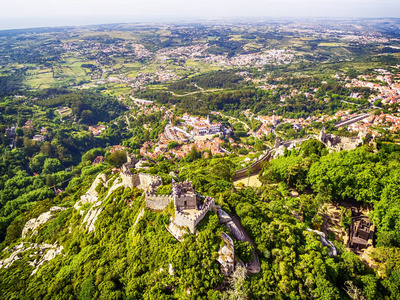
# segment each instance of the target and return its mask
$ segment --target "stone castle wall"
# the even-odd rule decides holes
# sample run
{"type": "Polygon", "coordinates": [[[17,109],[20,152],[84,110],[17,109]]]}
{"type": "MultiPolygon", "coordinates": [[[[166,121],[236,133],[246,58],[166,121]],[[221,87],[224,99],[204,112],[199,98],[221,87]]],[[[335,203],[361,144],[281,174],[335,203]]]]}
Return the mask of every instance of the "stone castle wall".
{"type": "Polygon", "coordinates": [[[138,174],[134,174],[138,176],[139,182],[138,188],[143,189],[145,189],[149,187],[150,186],[158,186],[162,185],[162,180],[160,177],[144,173],[140,173],[138,174]]]}
{"type": "Polygon", "coordinates": [[[358,137],[350,137],[336,136],[332,134],[327,134],[324,132],[322,130],[319,136],[319,140],[329,147],[330,148],[332,148],[337,151],[344,150],[350,150],[354,149],[362,143],[362,140],[358,137]]]}
{"type": "Polygon", "coordinates": [[[171,197],[169,196],[157,195],[146,195],[145,199],[146,207],[156,210],[163,210],[167,207],[171,200],[171,197]]]}
{"type": "Polygon", "coordinates": [[[162,181],[160,177],[148,174],[143,173],[135,174],[130,174],[125,172],[121,172],[120,175],[124,186],[132,188],[136,187],[140,189],[145,189],[151,186],[158,186],[162,185],[162,181]]]}
{"type": "Polygon", "coordinates": [[[181,195],[179,196],[175,195],[174,198],[174,203],[175,207],[186,209],[196,209],[196,195],[194,194],[190,195],[181,195]],[[186,200],[186,204],[185,206],[185,202],[186,200]]]}
{"type": "Polygon", "coordinates": [[[188,227],[191,233],[194,234],[196,231],[196,226],[204,217],[207,213],[209,211],[215,206],[215,202],[213,198],[208,203],[204,205],[201,211],[199,211],[195,218],[191,218],[176,210],[175,211],[175,216],[174,223],[178,226],[183,226],[188,227]]]}
{"type": "Polygon", "coordinates": [[[187,216],[177,211],[175,211],[175,214],[174,223],[178,226],[184,227],[188,227],[191,233],[194,234],[196,230],[195,227],[194,220],[193,220],[187,216]]]}

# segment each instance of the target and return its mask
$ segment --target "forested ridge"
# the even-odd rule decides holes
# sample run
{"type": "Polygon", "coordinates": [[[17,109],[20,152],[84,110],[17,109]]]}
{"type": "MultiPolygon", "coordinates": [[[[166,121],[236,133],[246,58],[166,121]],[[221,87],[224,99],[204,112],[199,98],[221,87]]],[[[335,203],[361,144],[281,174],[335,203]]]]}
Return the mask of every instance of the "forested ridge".
{"type": "MultiPolygon", "coordinates": [[[[50,297],[87,299],[92,298],[134,299],[139,298],[189,298],[218,299],[222,297],[235,297],[289,299],[347,299],[349,290],[356,290],[368,299],[396,299],[399,295],[397,277],[399,271],[397,211],[400,205],[397,190],[398,151],[387,152],[383,147],[376,155],[368,145],[355,150],[329,154],[319,142],[311,140],[296,149],[266,164],[261,178],[264,184],[260,189],[233,189],[230,179],[234,168],[229,158],[203,158],[180,164],[182,168],[179,176],[181,180],[191,180],[196,191],[214,197],[222,209],[239,217],[243,225],[254,241],[261,264],[261,273],[251,275],[244,281],[224,280],[216,260],[221,231],[228,230],[220,225],[214,212],[201,222],[198,236],[188,234],[182,243],[177,242],[164,228],[172,211],[168,209],[162,213],[146,210],[143,218],[132,228],[136,218],[144,203],[140,190],[117,189],[107,201],[96,223],[96,232],[85,233],[81,225],[83,217],[72,206],[88,188],[100,169],[109,174],[107,164],[82,168],[82,175],[71,181],[63,194],[51,199],[40,201],[28,211],[18,216],[9,226],[3,247],[16,245],[22,241],[29,242],[60,243],[64,248],[63,253],[41,267],[35,275],[30,275],[34,267],[28,267],[29,252],[24,253],[22,260],[14,262],[8,269],[0,269],[2,280],[1,289],[7,297],[28,298],[50,297]],[[377,227],[377,243],[372,257],[379,263],[380,277],[353,253],[348,251],[340,241],[333,241],[339,252],[337,257],[328,255],[328,248],[322,246],[318,235],[305,229],[322,225],[320,206],[331,201],[356,201],[374,207],[373,219],[377,227]],[[21,231],[26,221],[46,211],[55,205],[67,208],[41,227],[38,234],[21,240],[21,231]],[[300,192],[300,197],[289,197],[289,190],[295,188],[300,192]],[[293,215],[293,211],[303,215],[303,223],[293,215]],[[167,270],[170,263],[174,269],[173,277],[167,270]]],[[[161,175],[167,188],[171,180],[170,171],[176,171],[176,166],[172,161],[164,160],[150,164],[149,173],[161,175]]],[[[237,258],[246,261],[246,250],[236,241],[238,247],[237,258]]],[[[100,198],[107,194],[107,189],[101,189],[100,198]]],[[[2,259],[8,255],[3,250],[2,259]]]]}

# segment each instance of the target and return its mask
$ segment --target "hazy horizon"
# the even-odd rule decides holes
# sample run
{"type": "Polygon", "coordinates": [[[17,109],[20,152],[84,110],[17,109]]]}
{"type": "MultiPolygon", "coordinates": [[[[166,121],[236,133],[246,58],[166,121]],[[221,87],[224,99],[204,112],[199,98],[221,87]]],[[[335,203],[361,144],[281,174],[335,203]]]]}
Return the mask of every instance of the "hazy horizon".
{"type": "Polygon", "coordinates": [[[206,0],[193,2],[180,0],[172,0],[167,2],[159,0],[150,0],[145,2],[122,0],[116,0],[111,3],[105,0],[60,0],[56,1],[48,0],[15,0],[2,4],[2,9],[0,13],[0,30],[42,27],[65,26],[78,26],[99,24],[147,22],[186,22],[195,21],[240,18],[344,18],[400,18],[400,1],[390,0],[383,1],[375,0],[350,0],[346,1],[318,0],[307,0],[303,1],[289,0],[282,1],[274,0],[230,0],[220,0],[216,1],[206,0]]]}

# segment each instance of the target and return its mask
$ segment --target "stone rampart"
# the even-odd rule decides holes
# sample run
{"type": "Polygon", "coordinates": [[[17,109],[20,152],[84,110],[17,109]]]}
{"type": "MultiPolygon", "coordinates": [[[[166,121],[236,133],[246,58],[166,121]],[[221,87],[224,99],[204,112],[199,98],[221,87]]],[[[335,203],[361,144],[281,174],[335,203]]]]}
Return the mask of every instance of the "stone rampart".
{"type": "Polygon", "coordinates": [[[150,187],[157,187],[161,185],[162,185],[162,180],[160,177],[144,173],[132,174],[125,172],[121,172],[120,175],[124,186],[132,188],[136,187],[140,189],[146,189],[150,187]]]}
{"type": "Polygon", "coordinates": [[[130,174],[123,172],[120,173],[122,184],[126,187],[133,188],[137,186],[137,181],[136,177],[138,176],[134,176],[137,174],[130,174]]]}
{"type": "Polygon", "coordinates": [[[171,197],[169,196],[157,195],[146,195],[145,199],[146,207],[156,210],[163,210],[167,207],[171,200],[171,197]]]}
{"type": "Polygon", "coordinates": [[[138,176],[139,182],[138,188],[141,189],[145,189],[151,186],[156,187],[157,187],[163,184],[162,181],[161,177],[144,173],[137,173],[139,174],[134,174],[138,176]]]}
{"type": "Polygon", "coordinates": [[[174,223],[178,226],[184,227],[188,227],[191,233],[194,234],[196,230],[195,227],[194,220],[180,212],[176,211],[175,212],[175,216],[174,223]]]}
{"type": "Polygon", "coordinates": [[[201,210],[195,215],[197,216],[192,218],[188,216],[177,210],[175,210],[175,217],[174,221],[176,225],[188,227],[191,233],[194,234],[196,231],[196,225],[202,220],[209,210],[213,208],[215,206],[215,202],[213,198],[210,201],[203,206],[202,210],[201,210]]]}

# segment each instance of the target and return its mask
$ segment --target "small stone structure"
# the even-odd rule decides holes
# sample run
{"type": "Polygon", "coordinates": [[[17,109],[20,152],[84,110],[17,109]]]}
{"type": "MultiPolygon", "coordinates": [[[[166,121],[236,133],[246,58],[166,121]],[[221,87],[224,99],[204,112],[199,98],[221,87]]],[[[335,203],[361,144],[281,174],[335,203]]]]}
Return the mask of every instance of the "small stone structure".
{"type": "Polygon", "coordinates": [[[348,242],[348,246],[354,249],[358,250],[362,250],[369,247],[373,245],[374,227],[368,217],[361,215],[360,216],[356,216],[352,218],[352,223],[350,229],[350,237],[348,242]]]}
{"type": "Polygon", "coordinates": [[[185,210],[178,211],[176,205],[175,208],[175,214],[174,223],[178,226],[183,226],[188,227],[191,233],[194,234],[196,231],[196,226],[204,217],[207,213],[207,212],[211,210],[215,203],[214,204],[214,199],[212,199],[205,203],[201,210],[196,210],[199,212],[194,214],[194,216],[188,215],[185,214],[185,210]]]}
{"type": "Polygon", "coordinates": [[[176,210],[191,209],[197,209],[197,202],[196,195],[193,189],[191,182],[186,181],[182,183],[178,183],[174,184],[173,189],[173,194],[174,202],[176,210]]]}
{"type": "Polygon", "coordinates": [[[182,183],[175,183],[173,187],[173,192],[172,196],[174,200],[175,215],[174,222],[177,226],[181,226],[188,227],[192,234],[196,233],[196,226],[204,217],[207,213],[209,211],[214,207],[215,203],[214,199],[207,197],[205,199],[203,205],[199,205],[197,198],[192,186],[192,182],[186,181],[182,183]]]}
{"type": "Polygon", "coordinates": [[[142,173],[132,174],[131,169],[136,167],[138,160],[131,154],[127,153],[127,161],[122,167],[120,175],[121,176],[122,184],[126,187],[143,189],[147,190],[146,193],[153,194],[158,187],[162,184],[162,180],[159,176],[149,175],[151,174],[142,173]]]}

